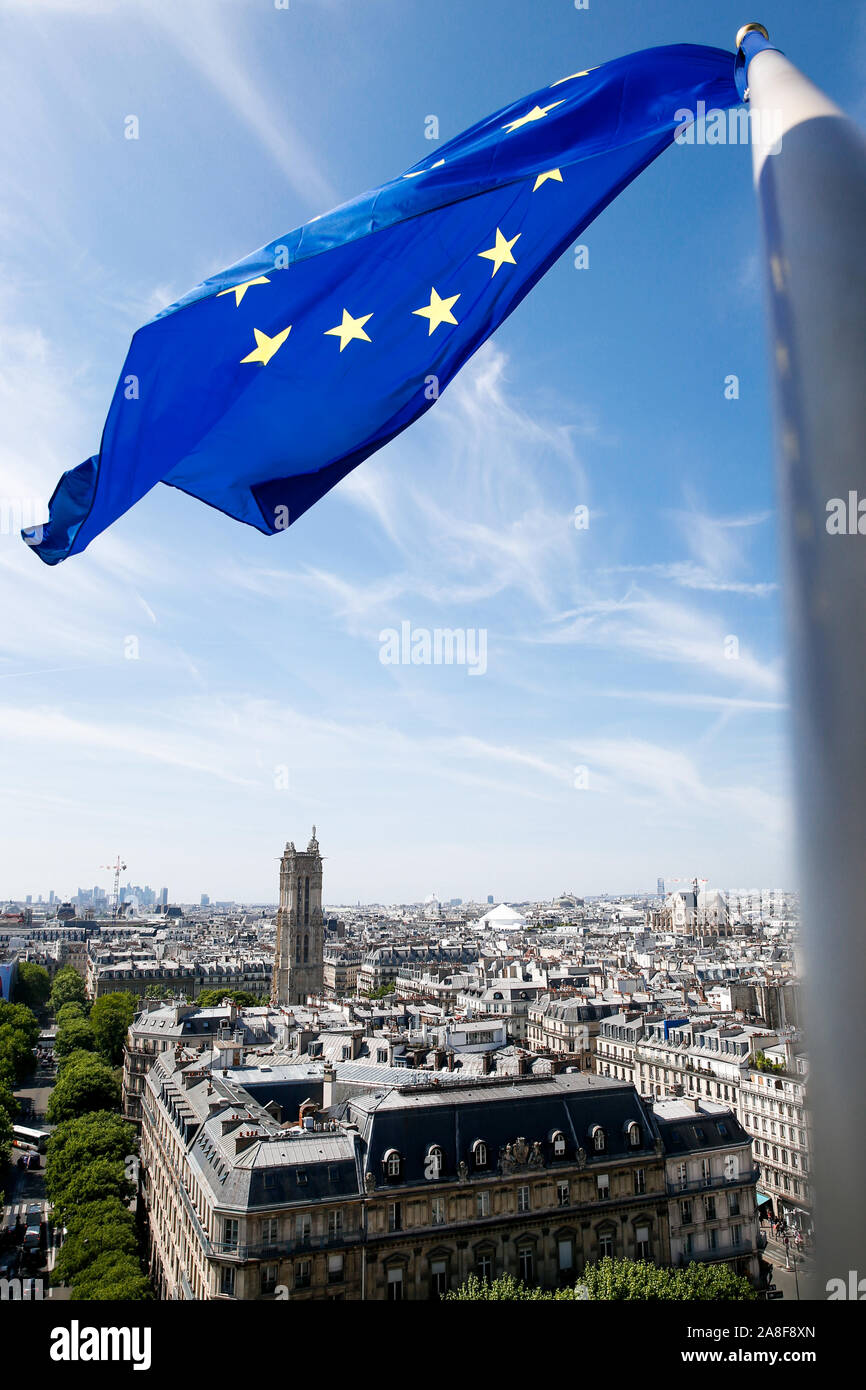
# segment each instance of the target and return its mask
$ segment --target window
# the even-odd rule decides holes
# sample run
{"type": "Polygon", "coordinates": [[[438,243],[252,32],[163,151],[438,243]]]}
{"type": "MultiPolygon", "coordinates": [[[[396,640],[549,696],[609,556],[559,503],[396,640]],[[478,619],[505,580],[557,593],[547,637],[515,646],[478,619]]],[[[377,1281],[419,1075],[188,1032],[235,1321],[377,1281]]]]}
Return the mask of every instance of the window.
{"type": "Polygon", "coordinates": [[[436,1180],[441,1176],[443,1167],[443,1153],[441,1147],[437,1145],[433,1145],[428,1149],[426,1158],[425,1169],[425,1176],[431,1180],[436,1180]]]}
{"type": "Polygon", "coordinates": [[[267,1246],[273,1245],[277,1243],[279,1239],[279,1220],[275,1217],[270,1218],[265,1218],[262,1223],[262,1243],[267,1246]]]}
{"type": "Polygon", "coordinates": [[[278,1265],[274,1263],[270,1263],[262,1266],[261,1271],[261,1293],[264,1295],[272,1294],[276,1288],[278,1276],[278,1265]]]}
{"type": "Polygon", "coordinates": [[[714,1196],[708,1196],[704,1199],[705,1211],[705,1217],[707,1221],[714,1221],[717,1219],[716,1206],[716,1200],[714,1196]]]}
{"type": "Polygon", "coordinates": [[[431,1224],[435,1225],[440,1224],[445,1224],[446,1218],[445,1199],[441,1197],[433,1197],[431,1205],[431,1224]]]}
{"type": "Polygon", "coordinates": [[[328,1284],[342,1282],[344,1275],[344,1258],[342,1254],[337,1254],[328,1256],[328,1284]]]}
{"type": "Polygon", "coordinates": [[[573,1242],[571,1238],[565,1237],[558,1240],[557,1250],[558,1268],[562,1274],[568,1274],[573,1268],[574,1261],[573,1254],[573,1242]]]}
{"type": "Polygon", "coordinates": [[[487,1191],[476,1193],[476,1214],[477,1218],[484,1218],[490,1216],[490,1195],[487,1191]]]}
{"type": "Polygon", "coordinates": [[[634,1170],[633,1175],[633,1183],[635,1195],[641,1195],[645,1193],[646,1187],[646,1174],[644,1168],[639,1168],[634,1170]]]}
{"type": "Polygon", "coordinates": [[[388,1228],[389,1232],[401,1231],[402,1227],[402,1204],[399,1202],[392,1202],[388,1204],[388,1228]]]}
{"type": "Polygon", "coordinates": [[[311,1260],[303,1260],[295,1263],[294,1287],[297,1289],[310,1287],[311,1281],[311,1260]]]}
{"type": "Polygon", "coordinates": [[[636,1258],[639,1260],[647,1260],[651,1259],[649,1226],[637,1226],[635,1230],[635,1236],[636,1258]]]}
{"type": "Polygon", "coordinates": [[[614,1236],[612,1231],[604,1231],[599,1233],[599,1258],[613,1257],[614,1251],[614,1236]]]}
{"type": "Polygon", "coordinates": [[[734,1192],[729,1194],[728,1199],[728,1210],[730,1216],[736,1216],[740,1215],[739,1193],[734,1192]]]}
{"type": "Polygon", "coordinates": [[[594,1152],[604,1152],[606,1147],[606,1137],[604,1131],[601,1126],[595,1125],[591,1132],[594,1152]]]}
{"type": "Polygon", "coordinates": [[[479,1277],[483,1280],[491,1280],[493,1276],[493,1260],[491,1251],[482,1251],[477,1254],[476,1261],[476,1271],[479,1277]]]}
{"type": "Polygon", "coordinates": [[[678,1166],[677,1177],[678,1184],[681,1190],[685,1189],[688,1183],[687,1168],[687,1164],[684,1162],[680,1162],[678,1166]]]}
{"type": "Polygon", "coordinates": [[[529,1186],[520,1186],[517,1190],[517,1209],[518,1213],[528,1212],[530,1209],[530,1190],[529,1186]]]}
{"type": "Polygon", "coordinates": [[[311,1217],[310,1213],[302,1213],[295,1216],[295,1240],[298,1242],[308,1242],[311,1237],[311,1217]]]}
{"type": "Polygon", "coordinates": [[[712,1180],[712,1171],[711,1160],[705,1157],[701,1161],[701,1178],[703,1185],[708,1186],[712,1180]]]}
{"type": "Polygon", "coordinates": [[[560,1131],[556,1131],[553,1136],[553,1152],[555,1158],[563,1158],[566,1153],[566,1142],[565,1135],[560,1131]]]}
{"type": "Polygon", "coordinates": [[[235,1288],[235,1270],[232,1266],[222,1267],[221,1273],[220,1286],[221,1294],[227,1296],[234,1296],[235,1288]]]}
{"type": "Polygon", "coordinates": [[[628,1124],[628,1138],[629,1146],[633,1148],[640,1147],[642,1138],[640,1126],[634,1120],[628,1124]]]}
{"type": "Polygon", "coordinates": [[[693,1237],[691,1231],[684,1236],[683,1247],[684,1253],[690,1256],[693,1252],[693,1237]]]}
{"type": "Polygon", "coordinates": [[[343,1229],[343,1213],[341,1209],[336,1209],[328,1212],[328,1235],[329,1239],[337,1239],[341,1237],[343,1229]]]}
{"type": "Polygon", "coordinates": [[[691,1201],[680,1201],[680,1220],[682,1225],[692,1225],[692,1205],[691,1201]]]}
{"type": "Polygon", "coordinates": [[[534,1276],[534,1260],[532,1247],[528,1246],[518,1248],[518,1260],[519,1276],[522,1282],[528,1285],[532,1284],[534,1276]]]}
{"type": "Polygon", "coordinates": [[[225,1245],[236,1247],[238,1243],[239,1231],[239,1224],[237,1219],[231,1218],[226,1218],[223,1222],[223,1241],[225,1245]]]}
{"type": "Polygon", "coordinates": [[[731,1242],[734,1247],[737,1247],[741,1244],[742,1234],[741,1226],[738,1224],[734,1224],[731,1228],[731,1242]]]}
{"type": "Polygon", "coordinates": [[[473,1155],[474,1165],[476,1169],[482,1169],[487,1167],[488,1159],[488,1152],[486,1143],[481,1140],[477,1140],[473,1145],[472,1151],[473,1155]]]}
{"type": "Polygon", "coordinates": [[[388,1060],[388,1052],[386,1047],[377,1049],[376,1057],[377,1063],[383,1064],[387,1064],[388,1060]]]}
{"type": "Polygon", "coordinates": [[[605,1174],[600,1174],[597,1178],[597,1192],[598,1200],[607,1200],[610,1195],[609,1175],[605,1174]]]}
{"type": "Polygon", "coordinates": [[[403,1271],[400,1267],[389,1269],[387,1273],[387,1301],[403,1301],[403,1271]]]}
{"type": "Polygon", "coordinates": [[[568,1181],[561,1181],[557,1183],[557,1205],[564,1208],[570,1204],[570,1186],[568,1181]]]}
{"type": "Polygon", "coordinates": [[[717,1247],[717,1227],[710,1227],[707,1233],[707,1248],[714,1251],[717,1247]]]}
{"type": "Polygon", "coordinates": [[[448,1288],[447,1260],[443,1259],[439,1259],[431,1262],[431,1288],[434,1295],[441,1296],[447,1292],[448,1288]]]}
{"type": "Polygon", "coordinates": [[[390,1178],[396,1178],[400,1176],[401,1168],[401,1159],[399,1154],[396,1150],[392,1149],[387,1152],[384,1160],[386,1167],[387,1176],[390,1178]]]}

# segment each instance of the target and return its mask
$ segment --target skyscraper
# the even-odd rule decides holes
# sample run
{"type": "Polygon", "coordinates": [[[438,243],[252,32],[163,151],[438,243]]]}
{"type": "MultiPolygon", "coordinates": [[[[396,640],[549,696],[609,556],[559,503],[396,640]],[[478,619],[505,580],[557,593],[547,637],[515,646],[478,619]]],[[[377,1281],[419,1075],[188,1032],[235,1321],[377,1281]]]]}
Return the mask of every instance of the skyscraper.
{"type": "Polygon", "coordinates": [[[168,903],[168,891],[167,887],[163,887],[160,891],[159,902],[164,908],[168,903]]]}
{"type": "Polygon", "coordinates": [[[297,851],[292,841],[287,844],[280,863],[280,895],[277,923],[272,999],[278,1006],[305,1002],[308,995],[320,993],[323,987],[323,947],[324,929],[321,903],[322,881],[322,862],[314,825],[312,835],[305,852],[297,851]]]}

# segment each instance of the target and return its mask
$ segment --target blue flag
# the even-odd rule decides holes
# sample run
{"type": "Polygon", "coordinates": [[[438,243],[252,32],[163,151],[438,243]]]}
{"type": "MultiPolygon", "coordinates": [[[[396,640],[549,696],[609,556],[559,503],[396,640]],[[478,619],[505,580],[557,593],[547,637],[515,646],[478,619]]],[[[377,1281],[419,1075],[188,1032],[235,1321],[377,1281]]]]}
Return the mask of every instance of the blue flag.
{"type": "Polygon", "coordinates": [[[738,104],[734,55],[702,46],[678,45],[643,51],[561,79],[476,124],[400,177],[293,231],[196,287],[135,333],[111,403],[98,454],[63,475],[50,501],[50,521],[23,536],[46,563],[55,564],[85,547],[161,480],[270,535],[287,528],[357,465],[417,419],[573,240],[624,187],[670,143],[689,112],[738,104]]]}

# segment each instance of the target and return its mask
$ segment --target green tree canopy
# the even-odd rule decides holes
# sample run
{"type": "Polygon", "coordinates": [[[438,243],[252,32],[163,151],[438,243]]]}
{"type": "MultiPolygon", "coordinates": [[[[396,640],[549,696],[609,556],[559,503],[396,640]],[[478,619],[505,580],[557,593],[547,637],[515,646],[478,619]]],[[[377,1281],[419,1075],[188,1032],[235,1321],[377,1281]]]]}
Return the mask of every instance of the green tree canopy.
{"type": "Polygon", "coordinates": [[[69,1002],[76,1002],[83,1003],[85,999],[85,987],[83,978],[73,967],[68,965],[61,968],[56,974],[53,981],[49,1002],[50,1009],[56,1014],[63,1005],[69,1002]]]}
{"type": "Polygon", "coordinates": [[[109,1063],[117,1066],[122,1059],[124,1040],[135,1015],[136,1001],[135,996],[128,992],[119,992],[102,995],[94,1001],[90,1014],[90,1022],[92,1026],[97,1046],[109,1063]]]}
{"type": "Polygon", "coordinates": [[[448,1301],[617,1301],[624,1300],[661,1301],[748,1301],[756,1298],[756,1292],[747,1278],[740,1276],[724,1264],[706,1265],[693,1262],[683,1268],[660,1267],[648,1262],[606,1258],[596,1264],[587,1264],[576,1284],[552,1291],[528,1287],[508,1274],[488,1283],[473,1275],[458,1289],[442,1295],[448,1301]]]}
{"type": "Polygon", "coordinates": [[[12,1149],[12,1120],[5,1109],[0,1108],[0,1170],[9,1162],[12,1149]]]}
{"type": "Polygon", "coordinates": [[[137,1153],[138,1143],[134,1128],[118,1114],[103,1110],[88,1113],[61,1123],[50,1136],[47,1147],[45,1178],[46,1191],[52,1203],[60,1201],[75,1173],[95,1159],[125,1162],[126,1158],[137,1153]]]}
{"type": "Polygon", "coordinates": [[[218,1007],[226,1001],[234,1002],[238,1007],[256,1007],[263,1002],[260,997],[250,992],[241,990],[222,990],[217,988],[203,990],[196,997],[195,1001],[198,1006],[203,1008],[218,1007]]]}
{"type": "Polygon", "coordinates": [[[109,1066],[93,1054],[78,1052],[69,1056],[50,1097],[47,1114],[50,1123],[57,1124],[66,1119],[71,1119],[93,1110],[119,1110],[121,1097],[120,1084],[109,1066]]]}
{"type": "Polygon", "coordinates": [[[76,1001],[69,1001],[58,1009],[55,1015],[55,1021],[58,1027],[73,1019],[87,1019],[87,1009],[86,1004],[76,1001]]]}
{"type": "Polygon", "coordinates": [[[87,1163],[72,1174],[54,1205],[55,1215],[65,1222],[65,1217],[86,1205],[104,1198],[115,1197],[122,1202],[130,1201],[135,1194],[135,1186],[126,1175],[125,1167],[121,1160],[100,1158],[87,1163]]]}
{"type": "Polygon", "coordinates": [[[57,1060],[60,1064],[75,1051],[95,1052],[97,1047],[93,1027],[86,1017],[68,1017],[58,1026],[54,1049],[57,1060]]]}
{"type": "Polygon", "coordinates": [[[153,1293],[148,1280],[142,1273],[140,1264],[137,1258],[115,1250],[100,1255],[79,1274],[72,1285],[73,1299],[85,1301],[136,1301],[153,1299],[153,1293]]]}
{"type": "Polygon", "coordinates": [[[45,1006],[51,991],[51,981],[47,970],[36,962],[22,961],[18,964],[17,979],[14,993],[16,1002],[22,1003],[32,1009],[39,1009],[45,1006]]]}
{"type": "Polygon", "coordinates": [[[129,1211],[121,1207],[124,1216],[119,1220],[113,1213],[108,1219],[100,1219],[97,1213],[103,1203],[87,1203],[78,1210],[87,1220],[77,1224],[74,1233],[69,1231],[57,1256],[51,1282],[72,1284],[81,1276],[86,1276],[87,1269],[103,1253],[110,1252],[135,1257],[137,1253],[137,1242],[134,1219],[129,1211]]]}
{"type": "Polygon", "coordinates": [[[68,1236],[83,1234],[93,1225],[117,1224],[124,1226],[130,1223],[134,1224],[134,1217],[126,1203],[116,1196],[109,1196],[89,1203],[66,1213],[65,1226],[68,1236]]]}
{"type": "Polygon", "coordinates": [[[35,1056],[33,1050],[39,1038],[39,1024],[32,1010],[24,1004],[14,1004],[0,1000],[0,1077],[8,1084],[24,1078],[35,1067],[35,1056]]]}

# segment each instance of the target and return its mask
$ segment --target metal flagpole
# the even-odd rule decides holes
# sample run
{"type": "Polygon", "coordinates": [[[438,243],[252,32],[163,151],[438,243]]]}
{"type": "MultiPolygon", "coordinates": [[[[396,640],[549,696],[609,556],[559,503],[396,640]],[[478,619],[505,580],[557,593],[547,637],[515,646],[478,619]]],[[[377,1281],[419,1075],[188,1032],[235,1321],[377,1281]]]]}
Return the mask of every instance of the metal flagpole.
{"type": "Polygon", "coordinates": [[[737,34],[738,66],[748,85],[754,178],[764,231],[776,402],[776,446],[785,570],[802,901],[807,1042],[810,1061],[809,1102],[814,1124],[816,1260],[815,1298],[827,1297],[827,1280],[848,1281],[851,1270],[866,1274],[866,1109],[862,1092],[866,1081],[866,936],[863,929],[866,910],[866,141],[856,126],[770,43],[763,25],[748,25],[737,34]]]}

